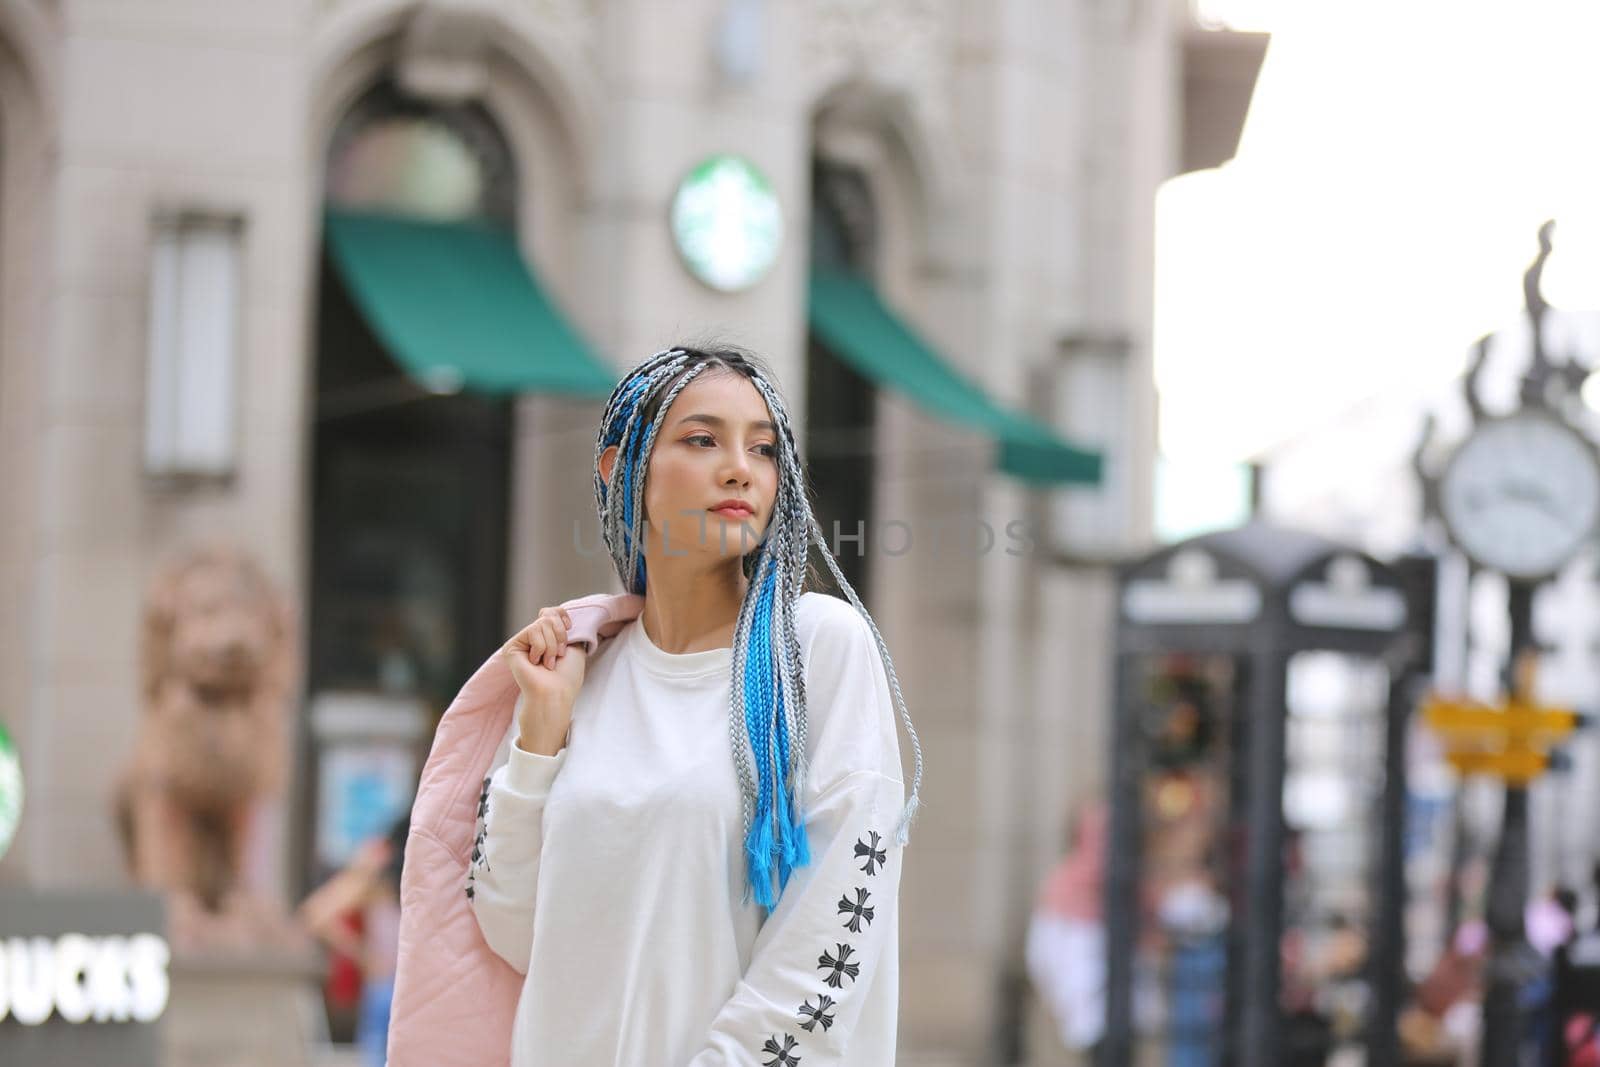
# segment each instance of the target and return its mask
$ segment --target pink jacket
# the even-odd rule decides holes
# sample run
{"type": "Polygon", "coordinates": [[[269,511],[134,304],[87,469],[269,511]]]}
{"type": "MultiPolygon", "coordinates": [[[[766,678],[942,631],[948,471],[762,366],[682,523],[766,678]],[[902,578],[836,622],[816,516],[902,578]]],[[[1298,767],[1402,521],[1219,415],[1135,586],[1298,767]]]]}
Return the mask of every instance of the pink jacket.
{"type": "MultiPolygon", "coordinates": [[[[502,960],[483,939],[465,892],[469,855],[474,841],[479,793],[500,743],[509,729],[518,689],[498,650],[466,682],[441,719],[417,789],[403,864],[398,958],[388,1043],[388,1067],[507,1067],[522,976],[502,960]]],[[[572,619],[567,642],[585,644],[591,652],[641,612],[644,598],[636,595],[595,594],[562,603],[572,619]]]]}

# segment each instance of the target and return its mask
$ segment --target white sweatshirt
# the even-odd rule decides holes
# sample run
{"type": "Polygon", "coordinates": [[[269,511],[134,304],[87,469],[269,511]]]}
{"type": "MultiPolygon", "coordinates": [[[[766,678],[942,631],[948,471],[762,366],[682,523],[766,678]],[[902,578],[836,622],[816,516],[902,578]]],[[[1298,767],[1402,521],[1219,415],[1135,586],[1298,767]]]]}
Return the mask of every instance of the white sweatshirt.
{"type": "Polygon", "coordinates": [[[575,707],[568,745],[552,758],[517,748],[515,719],[482,795],[478,846],[468,872],[475,914],[488,944],[525,977],[516,1015],[510,1067],[888,1067],[895,1062],[898,996],[898,892],[902,855],[891,839],[905,799],[893,701],[870,627],[848,602],[812,591],[797,602],[796,629],[805,668],[810,769],[804,797],[811,864],[796,869],[770,917],[745,892],[741,798],[729,737],[730,648],[674,655],[655,647],[636,619],[592,654],[575,707]]]}

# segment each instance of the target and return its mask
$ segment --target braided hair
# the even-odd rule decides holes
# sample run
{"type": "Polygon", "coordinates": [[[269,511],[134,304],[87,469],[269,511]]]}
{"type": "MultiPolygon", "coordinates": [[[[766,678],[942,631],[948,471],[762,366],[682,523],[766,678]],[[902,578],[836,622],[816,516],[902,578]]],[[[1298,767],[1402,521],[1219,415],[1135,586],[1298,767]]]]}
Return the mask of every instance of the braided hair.
{"type": "Polygon", "coordinates": [[[627,592],[644,595],[646,587],[644,488],[656,435],[676,396],[698,376],[716,367],[742,375],[762,394],[778,432],[778,488],[772,516],[758,546],[742,557],[741,565],[749,583],[734,632],[729,709],[729,738],[741,789],[747,876],[746,903],[752,895],[770,913],[795,867],[809,865],[810,853],[801,805],[808,770],[806,694],[795,620],[796,603],[804,590],[810,543],[814,541],[840,588],[868,624],[886,670],[889,687],[913,745],[916,766],[911,792],[893,836],[896,844],[905,846],[918,805],[923,758],[887,647],[872,618],[840,570],[813,515],[787,410],[767,371],[752,356],[728,345],[707,349],[676,347],[656,353],[630,370],[615,387],[605,408],[595,449],[594,486],[603,538],[627,592]],[[600,456],[611,446],[619,448],[609,487],[601,473],[600,456]],[[779,890],[772,892],[775,866],[779,890]]]}

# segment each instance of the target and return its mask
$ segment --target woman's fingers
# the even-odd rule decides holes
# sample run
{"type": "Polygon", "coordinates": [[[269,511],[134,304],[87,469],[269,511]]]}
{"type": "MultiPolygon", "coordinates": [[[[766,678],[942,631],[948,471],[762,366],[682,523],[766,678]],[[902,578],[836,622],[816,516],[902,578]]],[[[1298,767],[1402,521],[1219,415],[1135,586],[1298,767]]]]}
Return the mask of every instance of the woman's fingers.
{"type": "Polygon", "coordinates": [[[535,631],[538,635],[539,652],[534,656],[536,662],[547,668],[550,664],[549,659],[553,652],[554,638],[547,619],[541,619],[534,624],[535,631]]]}
{"type": "Polygon", "coordinates": [[[539,613],[539,621],[547,623],[546,631],[550,641],[550,662],[555,663],[566,650],[566,628],[573,624],[573,618],[562,608],[544,608],[539,613]]]}
{"type": "Polygon", "coordinates": [[[537,623],[543,637],[544,648],[541,662],[548,667],[553,667],[565,644],[565,629],[555,617],[546,617],[537,623]]]}
{"type": "Polygon", "coordinates": [[[509,657],[524,659],[528,663],[553,668],[565,653],[571,621],[570,613],[559,607],[548,607],[541,610],[537,619],[512,638],[502,649],[509,657]]]}
{"type": "Polygon", "coordinates": [[[547,641],[547,649],[545,659],[546,665],[553,666],[563,653],[568,640],[568,632],[567,628],[570,623],[570,618],[564,610],[558,607],[542,608],[536,625],[542,625],[547,641]]]}

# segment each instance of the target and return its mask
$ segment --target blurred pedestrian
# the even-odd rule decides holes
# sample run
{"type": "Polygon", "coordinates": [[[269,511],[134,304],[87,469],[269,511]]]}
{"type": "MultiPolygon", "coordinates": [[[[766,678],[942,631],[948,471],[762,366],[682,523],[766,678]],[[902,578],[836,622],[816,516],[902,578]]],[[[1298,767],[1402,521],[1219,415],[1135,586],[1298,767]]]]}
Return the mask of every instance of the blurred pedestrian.
{"type": "Polygon", "coordinates": [[[1564,949],[1576,933],[1574,918],[1576,895],[1569,888],[1559,887],[1528,903],[1524,913],[1525,937],[1546,962],[1527,983],[1521,995],[1531,1039],[1537,1046],[1537,1063],[1546,1065],[1559,1064],[1561,1052],[1559,1006],[1557,1002],[1557,969],[1564,949]]]}
{"type": "Polygon", "coordinates": [[[1167,886],[1158,904],[1157,917],[1170,945],[1168,984],[1168,1037],[1166,1067],[1215,1067],[1220,1061],[1226,966],[1226,938],[1230,914],[1229,904],[1216,885],[1207,860],[1167,886]]]}
{"type": "Polygon", "coordinates": [[[1399,1026],[1406,1062],[1451,1062],[1467,1067],[1476,1063],[1482,1015],[1483,976],[1489,942],[1489,931],[1483,920],[1471,920],[1458,927],[1446,950],[1415,990],[1414,1001],[1401,1014],[1399,1026]]]}
{"type": "Polygon", "coordinates": [[[1105,939],[1103,904],[1108,814],[1105,804],[1096,800],[1083,809],[1076,820],[1071,847],[1043,881],[1028,928],[1025,951],[1027,971],[1051,1015],[1063,1045],[1075,1051],[1092,1050],[1103,1036],[1106,992],[1105,939]]]}
{"type": "MultiPolygon", "coordinates": [[[[1554,963],[1555,980],[1553,1029],[1560,1039],[1547,1062],[1562,1067],[1600,1067],[1600,864],[1594,868],[1596,911],[1592,929],[1576,934],[1555,950],[1554,963]]],[[[1558,899],[1575,920],[1578,909],[1577,893],[1567,890],[1558,899]]]]}
{"type": "Polygon", "coordinates": [[[355,1040],[368,1067],[384,1067],[398,946],[400,914],[399,887],[410,814],[395,822],[386,836],[372,838],[363,843],[349,863],[308,896],[297,911],[300,921],[328,947],[357,962],[361,970],[362,985],[355,1040]],[[353,934],[346,921],[352,913],[360,916],[361,935],[353,934]]]}

